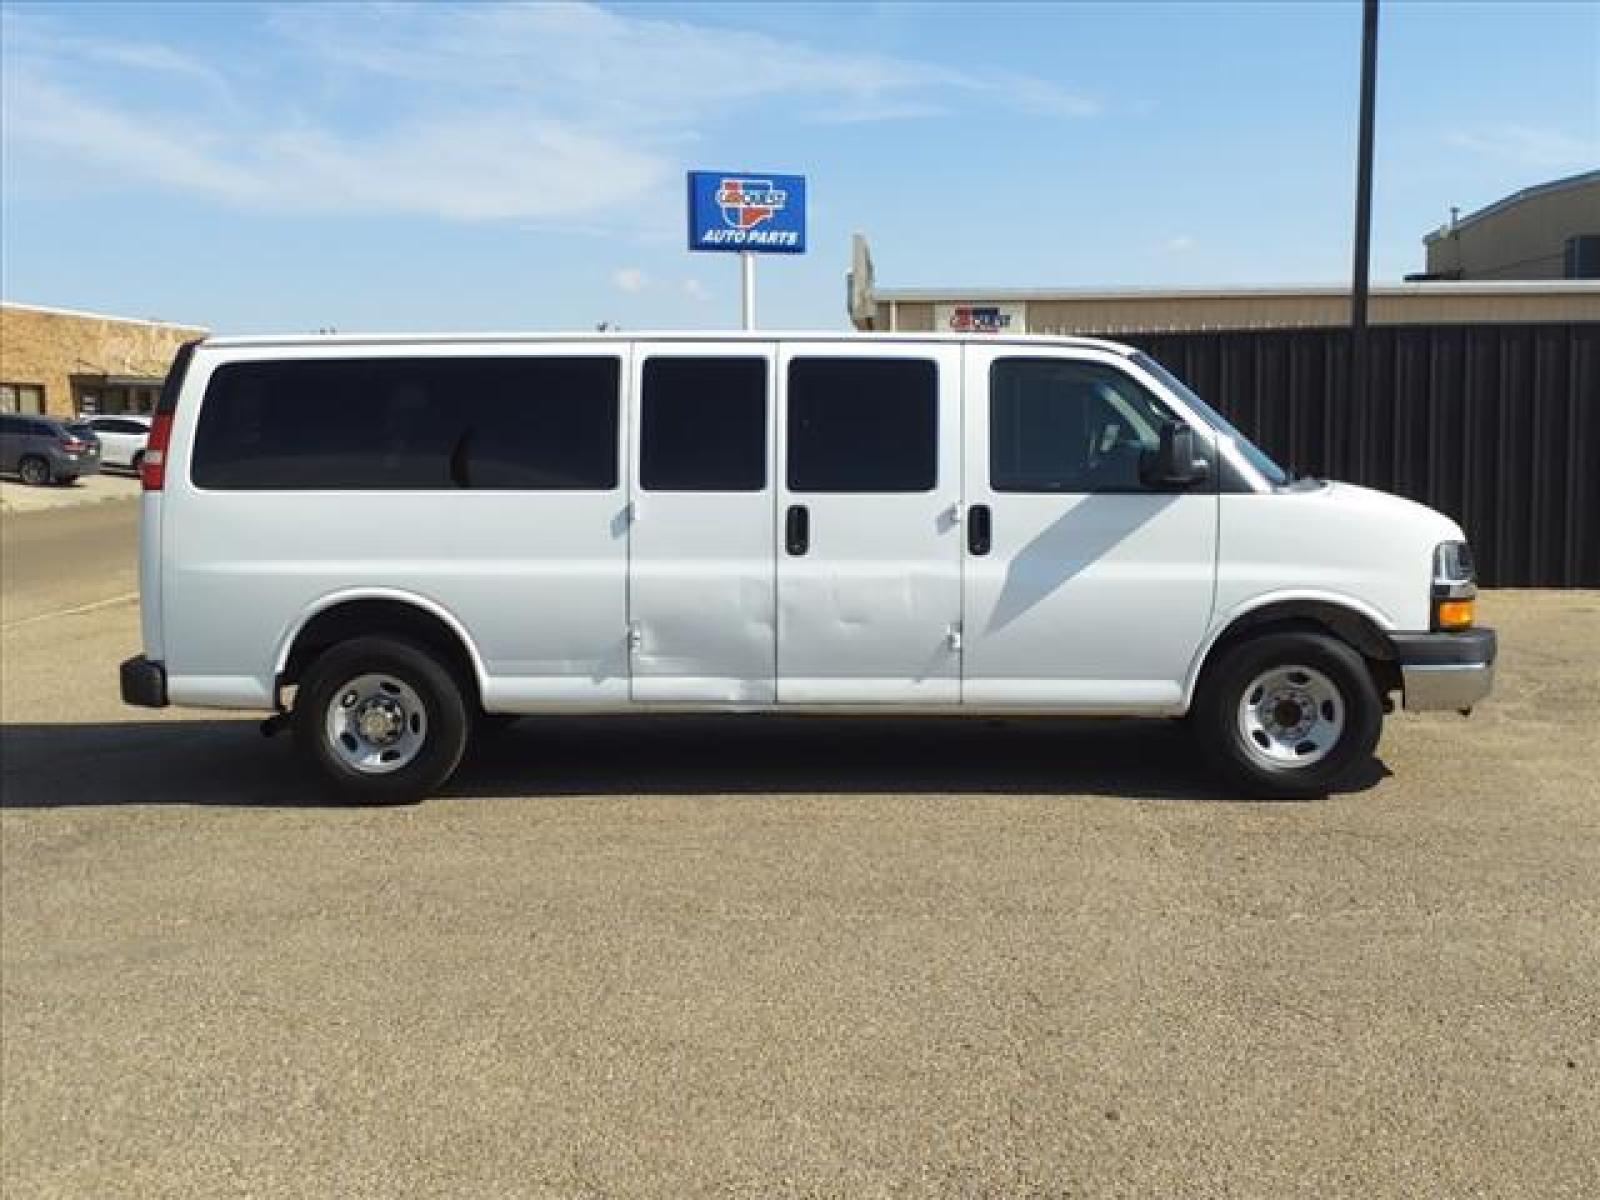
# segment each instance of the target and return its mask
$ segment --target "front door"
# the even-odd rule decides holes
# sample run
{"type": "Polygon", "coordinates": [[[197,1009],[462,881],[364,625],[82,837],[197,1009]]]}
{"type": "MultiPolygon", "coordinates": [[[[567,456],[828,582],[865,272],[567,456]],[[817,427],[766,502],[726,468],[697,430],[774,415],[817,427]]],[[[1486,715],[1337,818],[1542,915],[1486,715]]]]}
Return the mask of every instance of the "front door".
{"type": "Polygon", "coordinates": [[[1153,381],[1140,376],[1124,357],[1108,352],[1024,351],[1014,347],[970,346],[966,357],[966,487],[969,535],[964,579],[966,626],[963,699],[968,705],[1036,707],[1112,713],[1166,711],[1180,704],[1185,675],[1207,627],[1213,597],[1219,500],[1214,481],[1177,491],[1147,485],[1140,478],[1140,460],[1174,412],[1153,381]]]}
{"type": "Polygon", "coordinates": [[[817,344],[785,343],[779,354],[779,483],[777,520],[778,636],[778,698],[782,704],[954,704],[960,702],[961,545],[959,531],[961,411],[960,346],[895,343],[817,344]]]}
{"type": "Polygon", "coordinates": [[[636,702],[742,706],[774,703],[776,696],[775,591],[772,391],[772,346],[761,342],[638,344],[631,395],[634,442],[631,469],[629,597],[632,697],[636,702]]]}

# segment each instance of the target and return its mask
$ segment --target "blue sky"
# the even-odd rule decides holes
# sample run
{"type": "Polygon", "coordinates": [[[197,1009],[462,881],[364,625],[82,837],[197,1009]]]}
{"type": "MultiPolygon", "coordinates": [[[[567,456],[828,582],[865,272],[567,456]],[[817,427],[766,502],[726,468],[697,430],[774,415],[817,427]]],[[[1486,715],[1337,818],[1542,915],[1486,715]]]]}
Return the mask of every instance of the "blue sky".
{"type": "MultiPolygon", "coordinates": [[[[220,331],[586,328],[606,319],[630,328],[717,327],[738,320],[737,259],[685,251],[683,171],[696,167],[798,171],[811,179],[810,254],[760,264],[762,325],[841,328],[850,232],[868,234],[882,285],[1119,286],[1340,282],[1349,278],[1360,7],[1354,1],[1322,4],[558,5],[549,6],[4,4],[0,292],[12,300],[196,322],[220,331]]],[[[1422,267],[1421,237],[1457,205],[1468,211],[1521,186],[1600,165],[1600,3],[1388,3],[1381,26],[1373,269],[1380,282],[1422,267]]]]}

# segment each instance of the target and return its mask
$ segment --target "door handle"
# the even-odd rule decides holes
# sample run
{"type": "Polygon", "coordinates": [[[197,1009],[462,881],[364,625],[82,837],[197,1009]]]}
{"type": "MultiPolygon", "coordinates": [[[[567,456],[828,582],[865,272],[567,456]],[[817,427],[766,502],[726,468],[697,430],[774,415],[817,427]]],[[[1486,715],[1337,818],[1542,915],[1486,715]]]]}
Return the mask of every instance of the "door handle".
{"type": "Polygon", "coordinates": [[[809,550],[809,513],[805,505],[791,505],[787,510],[785,526],[785,545],[788,554],[792,556],[804,556],[809,550]]]}
{"type": "Polygon", "coordinates": [[[979,504],[971,507],[968,514],[968,546],[970,554],[974,556],[986,556],[992,548],[992,524],[991,511],[988,505],[979,504]]]}

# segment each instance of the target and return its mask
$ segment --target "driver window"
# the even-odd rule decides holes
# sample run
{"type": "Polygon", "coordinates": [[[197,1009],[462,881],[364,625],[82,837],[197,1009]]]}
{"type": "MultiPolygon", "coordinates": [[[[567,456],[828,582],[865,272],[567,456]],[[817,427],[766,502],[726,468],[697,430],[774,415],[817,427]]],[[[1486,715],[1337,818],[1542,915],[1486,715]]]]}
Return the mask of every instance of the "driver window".
{"type": "Polygon", "coordinates": [[[1160,427],[1171,415],[1140,383],[1105,363],[1057,359],[1004,358],[993,362],[990,374],[990,485],[997,492],[1050,492],[1077,493],[1146,491],[1138,473],[1143,452],[1157,447],[1160,427]]]}

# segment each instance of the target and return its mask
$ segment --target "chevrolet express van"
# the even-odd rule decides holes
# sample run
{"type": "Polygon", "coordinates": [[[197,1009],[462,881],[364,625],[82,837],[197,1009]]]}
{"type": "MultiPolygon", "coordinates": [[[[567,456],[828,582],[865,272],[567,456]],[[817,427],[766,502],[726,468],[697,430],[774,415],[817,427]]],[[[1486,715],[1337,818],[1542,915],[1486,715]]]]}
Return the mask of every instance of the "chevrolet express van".
{"type": "Polygon", "coordinates": [[[478,723],[520,714],[681,712],[1187,717],[1201,751],[1247,789],[1283,797],[1323,794],[1372,754],[1396,691],[1407,709],[1468,710],[1491,689],[1495,634],[1473,625],[1473,563],[1459,526],[1427,507],[1356,486],[1292,477],[1158,363],[1129,347],[1085,338],[760,334],[213,338],[184,347],[166,383],[143,461],[140,568],[143,652],[121,667],[126,703],[266,710],[268,730],[287,724],[311,769],[343,798],[381,803],[417,799],[447,782],[478,723]]]}

